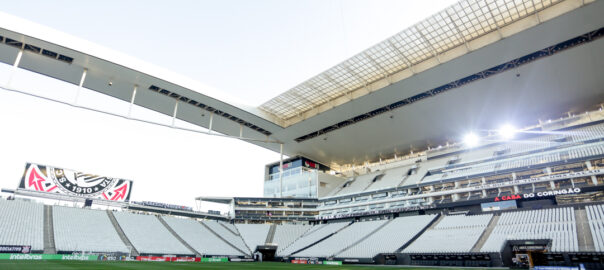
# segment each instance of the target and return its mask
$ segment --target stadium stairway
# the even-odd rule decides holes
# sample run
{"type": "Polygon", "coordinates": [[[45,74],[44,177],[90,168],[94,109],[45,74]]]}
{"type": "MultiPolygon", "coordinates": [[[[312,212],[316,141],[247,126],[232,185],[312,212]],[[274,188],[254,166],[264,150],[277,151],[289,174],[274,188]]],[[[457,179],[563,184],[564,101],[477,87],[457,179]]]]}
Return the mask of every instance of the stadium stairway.
{"type": "Polygon", "coordinates": [[[192,247],[173,230],[166,222],[162,217],[158,216],[157,217],[158,219],[164,226],[174,237],[175,238],[183,244],[187,249],[198,257],[202,257],[202,255],[196,250],[192,247]]]}
{"type": "Polygon", "coordinates": [[[126,247],[130,248],[132,257],[133,256],[137,256],[141,255],[139,253],[134,246],[126,236],[121,227],[117,221],[113,213],[113,211],[109,210],[107,210],[107,216],[108,214],[110,220],[123,243],[127,246],[126,247]]]}
{"type": "Polygon", "coordinates": [[[340,254],[353,247],[360,243],[382,229],[382,228],[386,226],[394,220],[395,219],[391,219],[379,226],[374,230],[368,234],[362,237],[355,242],[347,246],[333,254],[332,257],[337,257],[338,254],[340,254]]]}
{"type": "MultiPolygon", "coordinates": [[[[237,231],[233,233],[239,237],[244,241],[242,241],[247,248],[252,254],[255,251],[256,247],[254,247],[254,249],[251,248],[245,240],[242,235],[239,231],[236,225],[232,227],[237,231]]],[[[225,225],[221,223],[222,226],[228,229],[228,226],[225,225]]],[[[229,231],[233,232],[232,230],[229,231]]]]}
{"type": "Polygon", "coordinates": [[[500,217],[499,215],[494,215],[493,217],[487,226],[487,227],[483,232],[481,236],[472,249],[471,252],[480,252],[481,249],[484,244],[490,236],[492,232],[496,226],[500,217]]]}
{"type": "Polygon", "coordinates": [[[404,175],[404,176],[401,180],[396,186],[397,187],[398,187],[402,186],[405,181],[409,178],[409,175],[404,175]]]}
{"type": "Polygon", "coordinates": [[[217,233],[208,226],[202,222],[200,221],[197,222],[199,223],[221,240],[235,249],[239,251],[243,254],[250,254],[250,252],[239,249],[239,248],[228,241],[219,234],[217,233]]]}
{"type": "Polygon", "coordinates": [[[276,229],[276,225],[274,224],[273,223],[270,227],[269,231],[267,235],[267,237],[265,241],[265,245],[267,243],[272,243],[273,241],[276,229]]]}
{"type": "Polygon", "coordinates": [[[46,254],[56,254],[56,250],[54,238],[54,228],[53,223],[52,206],[50,205],[45,205],[44,208],[44,248],[43,253],[46,254]]]}
{"type": "Polygon", "coordinates": [[[588,220],[586,210],[584,209],[579,209],[575,211],[575,219],[577,231],[577,236],[579,251],[584,252],[590,251],[591,252],[596,251],[588,220]]]}
{"type": "Polygon", "coordinates": [[[430,229],[432,229],[438,225],[442,220],[446,216],[443,214],[439,214],[438,218],[433,219],[431,223],[423,229],[417,233],[417,234],[401,247],[394,252],[396,253],[400,253],[406,248],[409,246],[416,240],[425,232],[430,229]]]}
{"type": "Polygon", "coordinates": [[[232,230],[234,229],[230,228],[223,223],[221,222],[219,222],[220,227],[221,226],[230,232],[235,235],[240,235],[239,232],[234,231],[232,230]]]}
{"type": "Polygon", "coordinates": [[[291,253],[291,255],[295,255],[295,254],[305,250],[327,239],[341,231],[345,229],[354,223],[355,222],[350,222],[350,223],[334,232],[304,247],[291,253]]]}

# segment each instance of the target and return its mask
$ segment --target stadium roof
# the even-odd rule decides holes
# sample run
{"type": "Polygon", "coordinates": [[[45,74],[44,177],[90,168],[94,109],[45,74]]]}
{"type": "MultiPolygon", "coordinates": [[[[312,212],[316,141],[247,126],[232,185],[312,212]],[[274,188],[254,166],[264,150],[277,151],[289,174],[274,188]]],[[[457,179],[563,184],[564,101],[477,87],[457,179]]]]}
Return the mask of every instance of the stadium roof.
{"type": "Polygon", "coordinates": [[[282,120],[286,127],[321,112],[320,106],[329,103],[340,103],[337,98],[350,99],[369,93],[374,89],[359,90],[365,88],[379,80],[386,80],[385,84],[391,84],[419,72],[470,52],[494,41],[492,40],[474,41],[494,31],[502,38],[522,29],[518,27],[506,29],[507,26],[533,15],[564,0],[536,0],[502,1],[493,0],[475,1],[461,1],[381,42],[374,46],[292,88],[284,93],[262,104],[260,108],[282,120]],[[459,47],[463,48],[451,54],[446,53],[459,47]],[[404,74],[397,76],[397,73],[408,71],[404,74]]]}
{"type": "Polygon", "coordinates": [[[514,1],[464,0],[446,9],[299,85],[257,108],[248,107],[195,81],[163,69],[54,30],[0,13],[0,61],[93,90],[226,135],[249,138],[250,142],[278,152],[281,146],[270,141],[282,142],[284,154],[290,156],[301,155],[329,165],[362,163],[454,140],[464,129],[491,130],[504,121],[512,121],[518,126],[534,124],[536,120],[559,115],[565,112],[579,112],[604,100],[604,65],[597,59],[604,59],[603,25],[604,1],[558,0],[518,0],[514,1]]]}

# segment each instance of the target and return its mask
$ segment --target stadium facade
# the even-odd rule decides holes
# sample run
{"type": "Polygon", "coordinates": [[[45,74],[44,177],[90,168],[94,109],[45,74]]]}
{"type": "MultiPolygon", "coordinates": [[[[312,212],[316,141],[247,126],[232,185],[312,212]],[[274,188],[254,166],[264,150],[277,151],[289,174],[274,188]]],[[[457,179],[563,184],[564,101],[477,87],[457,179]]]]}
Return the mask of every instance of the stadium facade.
{"type": "MultiPolygon", "coordinates": [[[[0,200],[0,232],[0,249],[1,253],[100,254],[117,258],[135,257],[141,260],[162,260],[167,257],[194,258],[228,258],[233,261],[250,260],[261,254],[265,259],[298,263],[328,262],[460,266],[584,266],[590,269],[603,269],[604,261],[604,81],[604,1],[484,1],[463,0],[254,108],[236,104],[209,92],[199,84],[75,38],[8,16],[0,16],[0,62],[77,85],[79,89],[96,91],[127,102],[132,106],[141,106],[207,129],[208,133],[240,139],[282,153],[282,159],[265,167],[264,197],[198,197],[198,203],[221,203],[230,206],[227,213],[197,211],[186,207],[155,202],[131,202],[132,181],[89,174],[44,165],[28,164],[19,188],[5,191],[12,193],[10,200],[0,200]],[[85,208],[45,205],[26,198],[38,198],[76,202],[85,208]],[[521,128],[499,129],[499,125],[512,121],[521,128]],[[459,134],[464,128],[475,132],[462,141],[459,134]],[[107,207],[107,211],[88,209],[91,204],[107,207]]],[[[28,94],[11,86],[11,76],[1,89],[28,94]]],[[[130,115],[102,112],[131,119],[130,115]]]]}

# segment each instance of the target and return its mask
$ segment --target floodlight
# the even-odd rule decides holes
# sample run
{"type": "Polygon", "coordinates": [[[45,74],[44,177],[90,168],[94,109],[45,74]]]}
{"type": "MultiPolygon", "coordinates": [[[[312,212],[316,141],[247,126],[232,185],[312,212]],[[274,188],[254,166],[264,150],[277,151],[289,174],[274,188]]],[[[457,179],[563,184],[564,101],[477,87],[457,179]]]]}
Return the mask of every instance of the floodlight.
{"type": "Polygon", "coordinates": [[[464,137],[464,143],[469,147],[473,147],[479,144],[480,138],[475,134],[471,132],[471,133],[466,134],[464,137]]]}
{"type": "Polygon", "coordinates": [[[505,124],[498,129],[498,133],[501,138],[505,140],[508,140],[513,139],[517,131],[517,129],[513,126],[509,124],[505,124]]]}

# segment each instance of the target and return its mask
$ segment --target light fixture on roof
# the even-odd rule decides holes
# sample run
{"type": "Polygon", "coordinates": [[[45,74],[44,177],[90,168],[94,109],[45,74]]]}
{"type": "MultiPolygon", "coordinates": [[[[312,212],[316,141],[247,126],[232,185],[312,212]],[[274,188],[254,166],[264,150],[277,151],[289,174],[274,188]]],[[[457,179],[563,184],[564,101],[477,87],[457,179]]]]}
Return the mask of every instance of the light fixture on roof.
{"type": "Polygon", "coordinates": [[[463,140],[466,145],[466,146],[471,147],[477,146],[480,140],[480,139],[475,133],[471,132],[465,135],[463,140]]]}
{"type": "Polygon", "coordinates": [[[508,140],[513,139],[517,131],[517,130],[514,126],[509,124],[505,124],[498,129],[498,133],[500,137],[504,140],[508,140]]]}

